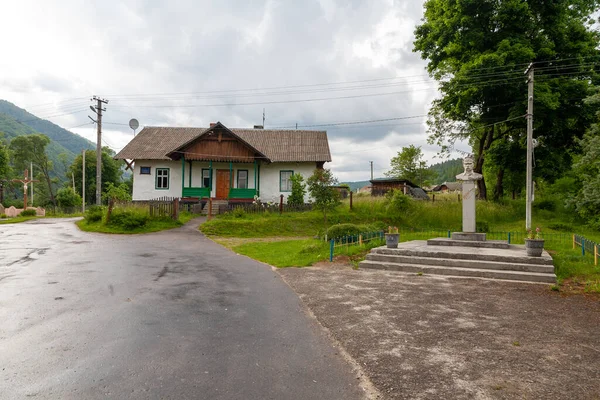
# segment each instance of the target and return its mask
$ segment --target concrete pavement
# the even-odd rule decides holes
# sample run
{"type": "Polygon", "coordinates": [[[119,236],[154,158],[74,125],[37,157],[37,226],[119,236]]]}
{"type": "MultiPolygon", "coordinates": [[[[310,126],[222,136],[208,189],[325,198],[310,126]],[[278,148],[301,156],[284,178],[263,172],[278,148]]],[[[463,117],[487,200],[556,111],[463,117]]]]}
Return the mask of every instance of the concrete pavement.
{"type": "Polygon", "coordinates": [[[25,223],[0,226],[0,397],[7,400],[31,397],[42,399],[130,398],[135,399],[354,399],[365,397],[356,370],[345,361],[317,323],[307,316],[297,296],[269,267],[237,255],[205,238],[193,223],[180,229],[144,235],[106,235],[80,232],[71,219],[40,219],[25,223]]]}

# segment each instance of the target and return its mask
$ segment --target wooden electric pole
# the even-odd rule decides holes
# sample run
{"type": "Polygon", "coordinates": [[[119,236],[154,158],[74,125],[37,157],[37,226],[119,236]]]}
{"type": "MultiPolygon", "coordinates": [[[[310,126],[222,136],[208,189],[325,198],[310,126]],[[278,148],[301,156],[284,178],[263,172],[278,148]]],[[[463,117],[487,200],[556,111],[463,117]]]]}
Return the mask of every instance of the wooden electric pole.
{"type": "Polygon", "coordinates": [[[527,231],[531,229],[532,211],[533,177],[533,111],[534,89],[534,67],[532,62],[525,72],[527,74],[528,90],[527,124],[527,152],[526,163],[527,161],[526,170],[526,229],[527,231]]]}
{"type": "Polygon", "coordinates": [[[82,213],[85,213],[85,168],[86,164],[85,160],[86,150],[84,149],[82,153],[82,213]]]}
{"type": "Polygon", "coordinates": [[[97,102],[96,106],[89,106],[97,115],[96,123],[97,125],[96,163],[96,205],[101,205],[101,186],[102,180],[101,176],[102,158],[102,144],[101,140],[102,130],[102,112],[107,110],[101,105],[108,103],[108,100],[93,96],[92,100],[97,102]]]}

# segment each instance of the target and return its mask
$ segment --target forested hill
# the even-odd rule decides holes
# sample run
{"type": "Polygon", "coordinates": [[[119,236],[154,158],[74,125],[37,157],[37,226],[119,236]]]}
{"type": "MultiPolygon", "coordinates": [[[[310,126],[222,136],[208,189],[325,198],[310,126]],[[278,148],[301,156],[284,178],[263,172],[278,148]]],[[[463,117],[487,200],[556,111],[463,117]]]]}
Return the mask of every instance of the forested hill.
{"type": "Polygon", "coordinates": [[[435,164],[429,167],[429,170],[436,172],[436,177],[435,181],[439,184],[446,182],[456,182],[456,175],[457,175],[463,172],[462,159],[452,159],[435,164]]]}
{"type": "Polygon", "coordinates": [[[47,153],[50,159],[53,163],[54,169],[52,175],[64,180],[67,167],[73,162],[75,155],[79,153],[84,149],[95,149],[94,144],[82,137],[66,130],[46,120],[43,120],[35,116],[7,101],[0,100],[0,138],[9,143],[15,137],[23,135],[36,134],[40,133],[49,137],[51,141],[47,148],[47,153]]]}
{"type": "MultiPolygon", "coordinates": [[[[94,144],[88,140],[57,125],[49,121],[41,119],[21,108],[5,100],[0,100],[0,113],[10,117],[16,121],[23,128],[20,134],[27,134],[27,128],[47,136],[54,142],[72,155],[80,153],[84,149],[95,149],[94,144]]],[[[9,133],[0,128],[0,132],[13,136],[9,133]]]]}

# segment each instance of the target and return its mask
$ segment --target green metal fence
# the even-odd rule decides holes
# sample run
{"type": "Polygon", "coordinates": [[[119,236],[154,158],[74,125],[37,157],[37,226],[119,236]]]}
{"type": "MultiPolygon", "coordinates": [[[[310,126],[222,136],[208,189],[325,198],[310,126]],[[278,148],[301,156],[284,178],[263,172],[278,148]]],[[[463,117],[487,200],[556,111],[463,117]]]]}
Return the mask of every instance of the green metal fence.
{"type": "Polygon", "coordinates": [[[384,232],[382,231],[377,231],[375,232],[367,232],[354,235],[345,236],[330,240],[330,261],[332,261],[337,249],[338,254],[344,251],[347,255],[349,252],[349,248],[353,246],[371,246],[385,243],[384,232]]]}

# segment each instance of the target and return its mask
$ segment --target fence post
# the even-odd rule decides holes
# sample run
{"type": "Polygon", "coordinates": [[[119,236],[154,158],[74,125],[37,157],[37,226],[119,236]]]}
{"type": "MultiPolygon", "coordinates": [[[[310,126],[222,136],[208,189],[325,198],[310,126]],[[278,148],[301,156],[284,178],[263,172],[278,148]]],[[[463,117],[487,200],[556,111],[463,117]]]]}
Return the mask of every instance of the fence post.
{"type": "Polygon", "coordinates": [[[282,214],[283,210],[283,200],[284,196],[282,193],[280,196],[279,213],[282,214]]]}
{"type": "Polygon", "coordinates": [[[582,236],[582,238],[580,238],[582,251],[582,256],[585,256],[585,241],[582,236]]]}
{"type": "Polygon", "coordinates": [[[594,246],[594,265],[597,266],[598,264],[598,246],[596,243],[594,246]]]}
{"type": "Polygon", "coordinates": [[[114,199],[111,198],[109,201],[107,214],[106,221],[107,225],[110,220],[110,218],[114,204],[114,199]]]}
{"type": "Polygon", "coordinates": [[[573,249],[577,248],[576,247],[575,235],[574,233],[572,237],[573,239],[573,249]]]}
{"type": "Polygon", "coordinates": [[[350,198],[349,202],[350,206],[350,210],[354,209],[353,208],[353,193],[354,192],[350,191],[350,198]]]}
{"type": "Polygon", "coordinates": [[[458,196],[458,202],[461,202],[461,195],[460,194],[456,195],[458,196]]]}
{"type": "Polygon", "coordinates": [[[432,194],[432,203],[436,202],[435,201],[435,194],[432,194]]]}
{"type": "Polygon", "coordinates": [[[508,232],[508,244],[512,243],[511,242],[511,232],[508,232]]]}
{"type": "Polygon", "coordinates": [[[447,237],[450,238],[451,238],[451,232],[449,229],[447,232],[447,237]]]}
{"type": "Polygon", "coordinates": [[[359,245],[362,246],[363,244],[362,238],[362,234],[360,234],[359,237],[359,245]]]}
{"type": "Polygon", "coordinates": [[[330,242],[330,261],[331,263],[333,259],[334,249],[334,239],[331,239],[330,242]]]}
{"type": "Polygon", "coordinates": [[[179,198],[174,198],[173,203],[173,213],[172,217],[174,220],[178,220],[179,214],[179,198]]]}

